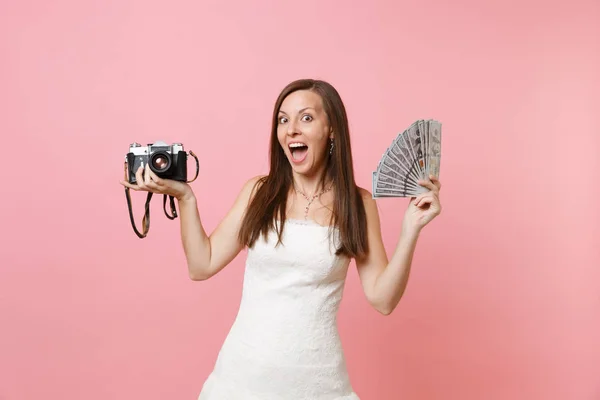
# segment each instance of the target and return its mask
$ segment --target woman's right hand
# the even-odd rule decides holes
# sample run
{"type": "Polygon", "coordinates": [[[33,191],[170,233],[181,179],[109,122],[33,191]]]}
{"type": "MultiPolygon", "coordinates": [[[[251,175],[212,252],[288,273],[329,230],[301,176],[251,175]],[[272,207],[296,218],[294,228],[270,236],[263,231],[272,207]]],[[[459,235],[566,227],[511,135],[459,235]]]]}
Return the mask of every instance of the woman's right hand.
{"type": "Polygon", "coordinates": [[[136,185],[134,185],[125,180],[119,181],[122,185],[136,191],[144,191],[172,196],[179,201],[185,200],[193,198],[194,194],[189,184],[183,182],[170,179],[164,179],[157,176],[153,171],[149,169],[148,164],[144,167],[140,166],[136,172],[136,185]]]}

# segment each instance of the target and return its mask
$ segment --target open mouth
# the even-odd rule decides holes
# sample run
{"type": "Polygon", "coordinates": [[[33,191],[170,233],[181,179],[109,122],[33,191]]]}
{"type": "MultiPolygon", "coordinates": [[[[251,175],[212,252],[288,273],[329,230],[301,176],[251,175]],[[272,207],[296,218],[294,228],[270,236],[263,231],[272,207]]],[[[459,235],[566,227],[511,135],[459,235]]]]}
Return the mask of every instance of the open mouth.
{"type": "Polygon", "coordinates": [[[302,143],[292,143],[288,146],[293,160],[298,162],[303,160],[306,156],[308,151],[308,146],[302,143]]]}

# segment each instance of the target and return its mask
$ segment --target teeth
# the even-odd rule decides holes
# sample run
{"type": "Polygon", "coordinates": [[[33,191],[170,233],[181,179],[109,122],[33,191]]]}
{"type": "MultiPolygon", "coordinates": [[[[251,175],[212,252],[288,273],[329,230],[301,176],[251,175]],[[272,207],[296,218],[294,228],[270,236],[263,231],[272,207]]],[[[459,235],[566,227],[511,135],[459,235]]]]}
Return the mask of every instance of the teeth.
{"type": "Polygon", "coordinates": [[[291,148],[304,147],[307,145],[300,143],[293,143],[288,146],[291,148]]]}

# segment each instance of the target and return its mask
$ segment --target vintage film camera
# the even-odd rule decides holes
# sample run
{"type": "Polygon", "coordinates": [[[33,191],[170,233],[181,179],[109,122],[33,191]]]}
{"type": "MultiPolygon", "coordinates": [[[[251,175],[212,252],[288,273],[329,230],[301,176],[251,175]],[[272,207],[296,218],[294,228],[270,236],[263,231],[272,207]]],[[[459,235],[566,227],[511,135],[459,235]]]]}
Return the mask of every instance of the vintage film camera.
{"type": "Polygon", "coordinates": [[[149,168],[161,178],[183,181],[187,181],[187,153],[185,152],[181,143],[174,143],[170,145],[162,141],[157,141],[146,146],[142,146],[138,143],[131,144],[129,152],[126,157],[128,166],[128,181],[134,185],[136,181],[135,173],[141,165],[149,164],[149,168]]]}
{"type": "MultiPolygon", "coordinates": [[[[137,184],[136,173],[139,167],[147,165],[157,176],[163,179],[169,179],[189,183],[193,182],[197,178],[199,171],[199,164],[197,156],[191,151],[188,153],[196,160],[196,172],[195,177],[191,180],[187,180],[188,172],[187,165],[188,155],[184,149],[183,144],[179,143],[168,144],[162,141],[157,141],[142,147],[139,143],[132,143],[125,157],[125,173],[127,181],[132,184],[137,184]]],[[[130,219],[132,226],[138,237],[143,238],[147,235],[150,224],[149,204],[154,193],[148,192],[145,208],[145,213],[142,222],[142,232],[140,233],[136,226],[133,216],[129,188],[125,188],[130,219]]],[[[177,214],[173,196],[168,196],[170,200],[171,215],[167,214],[166,205],[167,195],[163,194],[163,208],[166,216],[172,220],[176,218],[177,214]]]]}

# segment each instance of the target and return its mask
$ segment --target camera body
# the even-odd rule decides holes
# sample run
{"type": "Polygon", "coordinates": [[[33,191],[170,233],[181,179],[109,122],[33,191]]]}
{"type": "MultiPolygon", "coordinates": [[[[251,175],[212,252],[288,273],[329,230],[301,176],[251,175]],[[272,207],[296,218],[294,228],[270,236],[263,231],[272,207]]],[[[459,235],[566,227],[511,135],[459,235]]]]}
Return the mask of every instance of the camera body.
{"type": "Polygon", "coordinates": [[[137,183],[135,174],[139,167],[149,165],[149,167],[159,178],[170,179],[185,182],[187,181],[187,155],[181,143],[168,144],[162,141],[157,141],[146,146],[142,146],[138,143],[132,143],[126,156],[128,181],[132,184],[137,183]]]}

